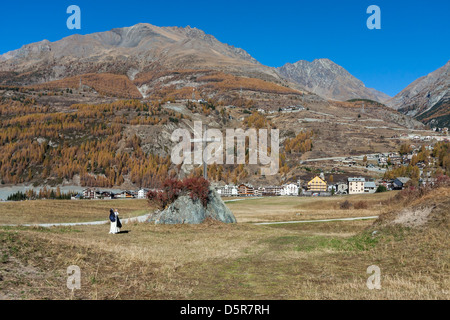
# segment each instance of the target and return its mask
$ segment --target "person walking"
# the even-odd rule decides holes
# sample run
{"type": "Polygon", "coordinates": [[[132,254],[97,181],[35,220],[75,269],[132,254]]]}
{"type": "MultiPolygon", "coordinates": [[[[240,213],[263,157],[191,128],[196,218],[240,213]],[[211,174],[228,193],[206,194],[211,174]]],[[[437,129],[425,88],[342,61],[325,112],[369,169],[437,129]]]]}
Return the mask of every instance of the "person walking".
{"type": "Polygon", "coordinates": [[[119,214],[117,210],[117,208],[115,212],[113,209],[110,209],[110,214],[109,218],[110,222],[110,230],[109,234],[116,234],[120,232],[120,228],[118,227],[118,223],[120,223],[118,217],[119,214]]]}
{"type": "Polygon", "coordinates": [[[115,222],[117,223],[116,228],[118,231],[117,233],[120,233],[122,226],[121,222],[119,218],[119,213],[117,209],[115,209],[115,213],[114,211],[116,218],[117,221],[115,222]]]}

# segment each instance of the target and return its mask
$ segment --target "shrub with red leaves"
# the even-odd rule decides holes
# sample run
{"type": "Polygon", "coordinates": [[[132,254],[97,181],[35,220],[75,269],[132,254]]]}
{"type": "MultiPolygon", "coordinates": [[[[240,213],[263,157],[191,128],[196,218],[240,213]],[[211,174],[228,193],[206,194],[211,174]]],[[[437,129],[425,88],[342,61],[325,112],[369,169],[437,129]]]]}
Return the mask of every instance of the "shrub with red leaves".
{"type": "Polygon", "coordinates": [[[187,194],[195,201],[199,200],[205,208],[207,206],[209,193],[209,182],[203,178],[189,178],[182,181],[175,179],[170,179],[166,180],[163,184],[162,191],[148,191],[147,198],[150,204],[151,205],[155,205],[162,210],[175,201],[180,196],[187,194]]]}
{"type": "Polygon", "coordinates": [[[168,204],[172,203],[176,200],[183,189],[183,182],[176,179],[168,179],[164,181],[162,188],[163,191],[166,195],[167,200],[168,204]]]}
{"type": "Polygon", "coordinates": [[[438,176],[435,183],[431,185],[426,185],[417,187],[413,186],[410,186],[404,189],[392,198],[385,201],[386,204],[391,201],[398,202],[410,202],[423,196],[429,193],[435,189],[442,187],[446,187],[450,186],[450,177],[444,175],[438,176]]]}
{"type": "Polygon", "coordinates": [[[194,178],[184,179],[183,184],[184,188],[190,192],[190,196],[192,200],[200,200],[203,206],[205,207],[207,206],[209,191],[209,182],[203,178],[202,177],[200,178],[194,178]]]}
{"type": "Polygon", "coordinates": [[[441,176],[437,177],[436,185],[439,187],[444,186],[450,186],[450,177],[446,175],[439,175],[441,176]]]}
{"type": "Polygon", "coordinates": [[[151,207],[155,206],[159,209],[164,209],[167,205],[169,203],[167,198],[167,194],[163,192],[159,191],[149,191],[147,194],[147,198],[148,202],[151,207]]]}

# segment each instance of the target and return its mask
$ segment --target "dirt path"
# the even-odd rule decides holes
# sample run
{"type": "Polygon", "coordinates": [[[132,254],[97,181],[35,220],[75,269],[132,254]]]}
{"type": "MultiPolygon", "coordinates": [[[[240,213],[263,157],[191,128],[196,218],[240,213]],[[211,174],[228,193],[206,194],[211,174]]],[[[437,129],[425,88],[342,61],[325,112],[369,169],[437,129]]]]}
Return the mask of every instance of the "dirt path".
{"type": "MultiPolygon", "coordinates": [[[[27,227],[42,227],[46,228],[57,227],[87,226],[92,225],[100,225],[107,224],[110,222],[107,220],[105,221],[86,222],[74,223],[57,223],[35,224],[20,224],[0,225],[0,227],[20,227],[18,226],[27,227]]],[[[318,223],[338,221],[345,221],[368,220],[373,220],[378,218],[378,216],[371,216],[369,217],[340,218],[336,219],[314,220],[292,221],[270,222],[256,223],[252,223],[255,225],[272,225],[289,224],[312,223],[318,223]]],[[[121,220],[124,225],[130,222],[136,222],[141,223],[145,222],[149,218],[150,214],[147,214],[142,216],[126,219],[121,220]]],[[[230,200],[231,202],[236,200],[230,200]]]]}
{"type": "MultiPolygon", "coordinates": [[[[21,226],[26,227],[42,227],[46,228],[55,227],[63,227],[80,226],[99,225],[108,224],[110,220],[107,220],[103,221],[88,222],[72,223],[57,223],[35,224],[20,224],[0,225],[0,226],[5,227],[17,227],[21,226]]],[[[137,222],[141,223],[146,221],[149,218],[150,214],[147,214],[142,216],[120,220],[124,224],[126,224],[130,222],[137,222]]]]}
{"type": "Polygon", "coordinates": [[[372,216],[368,217],[364,217],[344,218],[334,219],[318,220],[314,220],[294,221],[274,222],[254,223],[254,225],[271,225],[290,224],[311,223],[327,222],[340,221],[346,221],[367,220],[373,220],[378,218],[378,216],[372,216]]]}

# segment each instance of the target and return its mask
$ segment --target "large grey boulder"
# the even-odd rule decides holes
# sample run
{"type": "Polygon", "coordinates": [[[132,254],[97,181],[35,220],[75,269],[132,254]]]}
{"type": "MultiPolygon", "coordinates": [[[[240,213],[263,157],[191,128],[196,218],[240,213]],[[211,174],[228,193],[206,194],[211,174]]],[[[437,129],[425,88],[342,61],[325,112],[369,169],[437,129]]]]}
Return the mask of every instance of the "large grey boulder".
{"type": "Polygon", "coordinates": [[[158,224],[201,224],[208,218],[225,223],[236,223],[236,219],[232,213],[224,203],[219,195],[214,189],[210,188],[208,203],[206,209],[199,200],[192,200],[189,195],[180,196],[176,201],[168,206],[165,210],[156,212],[149,217],[148,222],[158,224]]]}

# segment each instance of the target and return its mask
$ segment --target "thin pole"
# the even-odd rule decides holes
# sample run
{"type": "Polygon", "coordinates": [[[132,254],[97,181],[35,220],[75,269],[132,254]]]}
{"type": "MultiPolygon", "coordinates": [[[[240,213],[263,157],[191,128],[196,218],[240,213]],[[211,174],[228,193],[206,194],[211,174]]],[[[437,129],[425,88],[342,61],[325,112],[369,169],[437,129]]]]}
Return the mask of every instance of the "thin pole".
{"type": "Polygon", "coordinates": [[[203,176],[205,180],[208,180],[207,167],[207,162],[205,158],[206,158],[207,146],[207,139],[208,139],[207,132],[207,126],[206,123],[203,127],[204,131],[206,135],[206,138],[204,139],[203,140],[203,176]]]}

